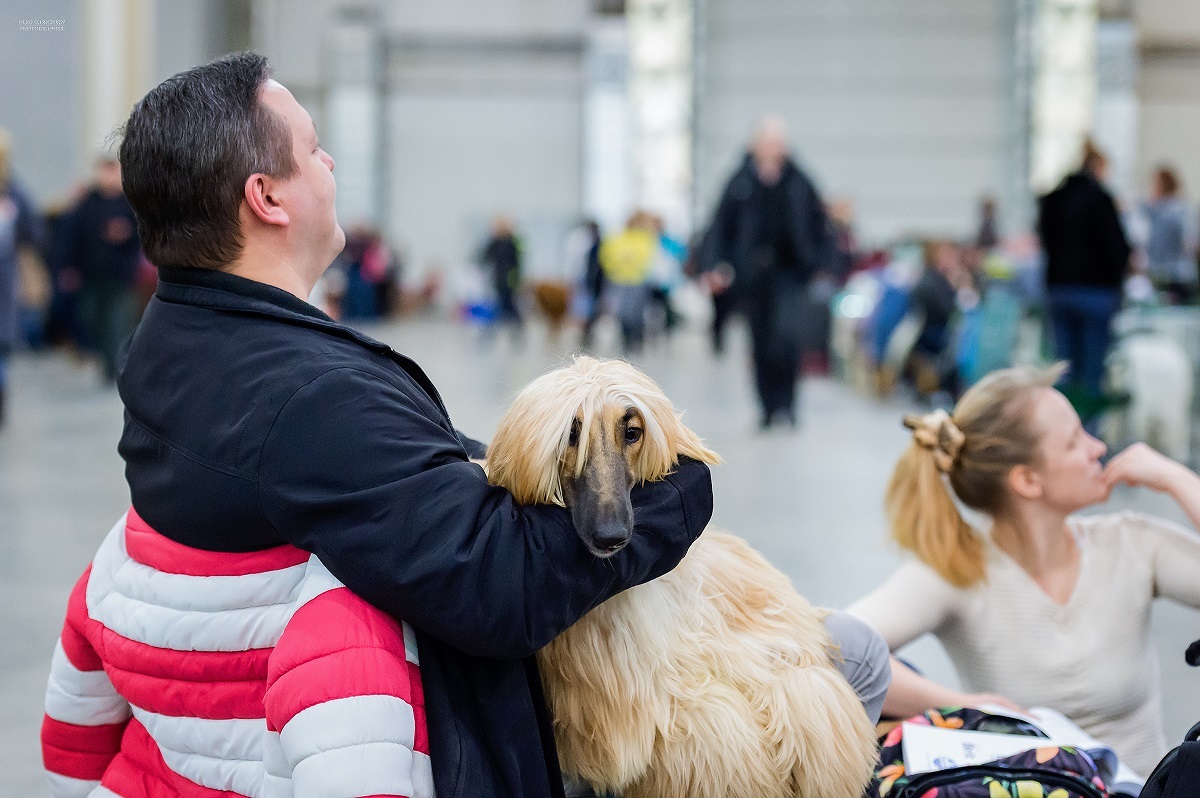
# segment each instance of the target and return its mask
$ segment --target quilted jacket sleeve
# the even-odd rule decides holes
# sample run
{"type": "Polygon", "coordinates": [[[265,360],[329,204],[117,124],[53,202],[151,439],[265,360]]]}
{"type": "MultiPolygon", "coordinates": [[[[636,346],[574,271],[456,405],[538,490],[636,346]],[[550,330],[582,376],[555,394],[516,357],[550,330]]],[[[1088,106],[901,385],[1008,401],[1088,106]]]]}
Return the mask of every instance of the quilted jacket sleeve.
{"type": "Polygon", "coordinates": [[[270,658],[265,702],[268,736],[263,750],[268,780],[292,780],[290,794],[353,798],[357,796],[405,796],[409,798],[434,798],[422,692],[414,636],[393,618],[372,607],[345,588],[314,558],[305,592],[317,594],[296,611],[270,658]]]}
{"type": "Polygon", "coordinates": [[[43,761],[53,798],[82,798],[92,791],[119,750],[122,736],[131,715],[129,704],[119,695],[103,669],[101,661],[86,634],[88,619],[85,596],[90,567],[78,581],[69,600],[66,621],[53,655],[45,702],[45,714],[41,734],[43,761]]]}

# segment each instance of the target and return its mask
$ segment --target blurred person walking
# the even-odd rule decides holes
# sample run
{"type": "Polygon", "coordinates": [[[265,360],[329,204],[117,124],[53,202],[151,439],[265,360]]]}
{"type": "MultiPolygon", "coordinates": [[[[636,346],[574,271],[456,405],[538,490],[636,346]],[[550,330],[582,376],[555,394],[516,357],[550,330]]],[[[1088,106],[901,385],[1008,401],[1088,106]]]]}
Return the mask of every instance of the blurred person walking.
{"type": "Polygon", "coordinates": [[[600,265],[599,254],[602,238],[598,223],[592,219],[586,219],[568,236],[568,246],[571,251],[568,257],[572,267],[572,273],[577,273],[580,290],[580,296],[585,298],[584,317],[580,346],[585,349],[591,348],[594,327],[602,312],[602,301],[605,284],[603,270],[600,265]]]}
{"type": "Polygon", "coordinates": [[[396,259],[386,245],[380,232],[368,224],[361,223],[351,227],[347,234],[347,244],[334,266],[343,272],[345,284],[341,305],[342,317],[347,320],[361,319],[370,320],[388,316],[393,308],[398,291],[399,277],[396,259]]]}
{"type": "Polygon", "coordinates": [[[491,274],[497,299],[499,323],[511,323],[521,327],[523,319],[516,303],[515,296],[521,285],[521,249],[515,233],[512,219],[501,214],[494,219],[490,237],[485,245],[479,261],[491,274]]]}
{"type": "Polygon", "coordinates": [[[956,246],[951,242],[942,240],[926,241],[923,246],[924,268],[910,295],[910,308],[919,311],[923,318],[922,325],[909,357],[908,367],[918,394],[923,397],[930,397],[940,390],[946,390],[953,398],[957,393],[957,378],[950,332],[952,321],[958,309],[958,290],[970,281],[956,246]]]}
{"type": "Polygon", "coordinates": [[[104,155],[97,160],[94,184],[70,214],[65,261],[80,274],[79,313],[88,346],[101,355],[104,381],[109,384],[116,383],[118,358],[122,346],[137,325],[138,313],[136,286],[141,252],[137,234],[137,220],[122,188],[121,165],[114,156],[104,155]]]}
{"type": "Polygon", "coordinates": [[[1038,228],[1046,258],[1047,301],[1057,359],[1070,363],[1066,379],[1072,393],[1080,394],[1089,405],[1098,402],[1101,396],[1105,357],[1110,344],[1112,323],[1121,306],[1123,283],[1128,271],[1131,250],[1113,198],[1103,184],[1107,174],[1108,160],[1090,139],[1085,141],[1080,169],[1065,178],[1057,188],[1040,199],[1038,228]]]}
{"type": "Polygon", "coordinates": [[[1197,292],[1197,229],[1195,213],[1183,197],[1178,176],[1170,167],[1162,166],[1155,171],[1150,197],[1141,208],[1148,226],[1145,250],[1148,275],[1156,288],[1167,295],[1171,304],[1190,304],[1197,292]]]}
{"type": "Polygon", "coordinates": [[[20,336],[20,309],[18,305],[18,279],[23,248],[37,248],[42,242],[42,224],[33,203],[12,173],[12,141],[7,131],[0,129],[0,427],[5,424],[9,357],[20,336]]]}
{"type": "Polygon", "coordinates": [[[690,256],[684,272],[695,278],[711,297],[712,311],[710,330],[712,353],[718,357],[724,354],[726,329],[730,318],[736,309],[732,287],[734,276],[732,267],[726,262],[719,262],[716,255],[717,237],[714,223],[710,223],[697,238],[690,250],[690,256]]]}
{"type": "Polygon", "coordinates": [[[760,121],[748,154],[725,188],[714,218],[711,269],[733,275],[728,290],[748,321],[752,338],[755,381],[761,408],[761,428],[780,422],[796,425],[795,401],[802,327],[801,320],[811,277],[830,259],[831,233],[822,200],[813,184],[790,157],[785,125],[779,117],[769,116],[760,121]]]}
{"type": "Polygon", "coordinates": [[[979,222],[974,242],[975,247],[986,252],[996,248],[1000,243],[998,209],[997,202],[993,196],[985,196],[980,200],[979,213],[979,222]]]}
{"type": "MultiPolygon", "coordinates": [[[[662,217],[656,214],[649,214],[648,220],[657,238],[659,245],[648,279],[650,290],[648,300],[650,308],[656,310],[661,319],[661,330],[664,337],[669,338],[671,333],[680,323],[679,315],[672,306],[671,294],[684,280],[683,267],[688,255],[686,244],[668,234],[662,217]]],[[[657,335],[658,327],[651,332],[657,335]]]]}
{"type": "Polygon", "coordinates": [[[657,230],[651,215],[639,210],[631,215],[622,231],[605,240],[599,249],[599,260],[606,283],[604,303],[617,317],[621,328],[623,352],[627,355],[642,351],[645,337],[645,316],[651,293],[650,276],[661,249],[657,230]]]}
{"type": "Polygon", "coordinates": [[[386,345],[334,321],[306,301],[346,241],[336,217],[334,162],[320,146],[311,117],[254,53],[238,53],[176,75],[153,89],[132,109],[120,149],[124,183],[147,255],[160,271],[157,288],[118,375],[126,422],[119,446],[133,507],[113,529],[73,593],[47,693],[42,753],[54,798],[92,794],[153,798],[206,794],[514,796],[562,798],[563,790],[552,729],[534,654],[601,601],[674,568],[712,516],[709,468],[686,460],[660,482],[635,486],[630,496],[638,526],[631,544],[603,559],[591,556],[562,506],[521,506],[468,457],[485,457],[485,446],[456,431],[437,389],[417,364],[386,345]]]}
{"type": "Polygon", "coordinates": [[[52,295],[45,330],[46,341],[51,345],[68,347],[76,357],[87,336],[82,329],[78,308],[78,295],[81,283],[79,272],[68,260],[70,241],[73,229],[71,215],[86,190],[81,184],[74,189],[71,196],[54,202],[46,210],[44,216],[46,231],[46,264],[51,282],[52,295]]]}

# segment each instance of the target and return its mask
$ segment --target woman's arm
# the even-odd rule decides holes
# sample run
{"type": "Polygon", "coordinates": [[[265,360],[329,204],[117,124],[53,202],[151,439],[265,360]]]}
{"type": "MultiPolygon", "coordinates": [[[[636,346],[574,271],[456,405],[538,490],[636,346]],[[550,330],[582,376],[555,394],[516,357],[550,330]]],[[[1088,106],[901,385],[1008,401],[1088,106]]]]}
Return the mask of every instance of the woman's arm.
{"type": "Polygon", "coordinates": [[[968,694],[941,685],[921,675],[893,655],[891,662],[892,681],[883,705],[883,717],[895,719],[912,717],[933,708],[996,705],[1021,712],[1020,707],[1003,696],[988,694],[968,694]]]}
{"type": "MultiPolygon", "coordinates": [[[[930,568],[919,561],[910,561],[897,570],[884,584],[852,605],[847,611],[880,632],[892,652],[925,634],[934,632],[952,615],[965,599],[960,590],[949,584],[930,568]]],[[[883,718],[909,718],[932,708],[971,706],[995,704],[1013,709],[1020,709],[1003,696],[984,694],[968,694],[937,683],[921,675],[892,655],[890,662],[892,681],[883,705],[883,718]]]]}
{"type": "Polygon", "coordinates": [[[1105,470],[1105,478],[1110,488],[1120,484],[1143,487],[1170,495],[1181,506],[1195,530],[1200,530],[1200,477],[1185,466],[1161,454],[1143,443],[1135,443],[1110,460],[1105,470]]]}
{"type": "MultiPolygon", "coordinates": [[[[1144,538],[1145,549],[1151,552],[1154,575],[1154,595],[1173,599],[1189,606],[1200,608],[1200,536],[1173,523],[1151,516],[1134,514],[1143,527],[1138,538],[1144,538]]],[[[1104,473],[1110,487],[1119,484],[1145,487],[1170,495],[1186,514],[1194,530],[1200,530],[1200,477],[1186,467],[1139,442],[1129,447],[1111,460],[1104,473]]]]}
{"type": "Polygon", "coordinates": [[[927,633],[934,632],[950,617],[959,601],[959,590],[948,583],[924,563],[913,560],[902,565],[880,586],[848,607],[847,612],[865,622],[879,633],[887,643],[889,650],[894,651],[927,633]]]}

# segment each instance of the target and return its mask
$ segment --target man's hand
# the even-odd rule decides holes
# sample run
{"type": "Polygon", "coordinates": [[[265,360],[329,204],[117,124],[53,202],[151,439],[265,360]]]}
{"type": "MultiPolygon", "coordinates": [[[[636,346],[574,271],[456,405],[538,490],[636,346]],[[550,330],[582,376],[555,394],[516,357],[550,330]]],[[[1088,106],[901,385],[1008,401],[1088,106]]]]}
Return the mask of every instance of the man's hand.
{"type": "Polygon", "coordinates": [[[700,282],[713,295],[721,295],[730,288],[734,279],[734,272],[730,264],[720,263],[712,270],[701,273],[700,282]]]}

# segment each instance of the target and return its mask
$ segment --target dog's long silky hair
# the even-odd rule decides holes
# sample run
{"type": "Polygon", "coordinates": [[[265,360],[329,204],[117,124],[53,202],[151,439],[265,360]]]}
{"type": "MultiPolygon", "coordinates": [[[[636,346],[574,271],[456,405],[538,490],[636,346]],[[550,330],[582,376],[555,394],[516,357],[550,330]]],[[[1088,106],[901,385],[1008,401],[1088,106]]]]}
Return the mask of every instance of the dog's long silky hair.
{"type": "MultiPolygon", "coordinates": [[[[555,369],[534,380],[520,392],[501,421],[488,451],[488,474],[491,482],[505,486],[520,504],[553,504],[565,507],[559,466],[576,420],[584,431],[590,429],[605,406],[616,404],[637,409],[644,426],[644,441],[633,470],[640,481],[656,481],[667,475],[683,455],[712,465],[721,461],[682,420],[682,416],[654,381],[627,362],[578,356],[567,367],[555,369]]],[[[577,477],[587,460],[588,436],[581,435],[576,468],[577,477]]]]}
{"type": "MultiPolygon", "coordinates": [[[[739,537],[707,529],[673,571],[606,600],[538,652],[537,658],[564,774],[588,783],[598,793],[613,792],[629,798],[860,798],[877,755],[872,726],[853,689],[832,664],[836,653],[822,622],[824,614],[795,591],[789,580],[739,537]]],[[[634,482],[660,479],[683,455],[714,464],[718,459],[687,426],[655,383],[628,363],[581,358],[534,381],[521,393],[503,419],[488,451],[489,480],[510,490],[520,502],[564,504],[564,484],[588,469],[586,443],[595,424],[618,431],[617,421],[632,407],[641,416],[644,444],[629,464],[634,482]],[[565,456],[577,421],[577,457],[565,456]]]]}

